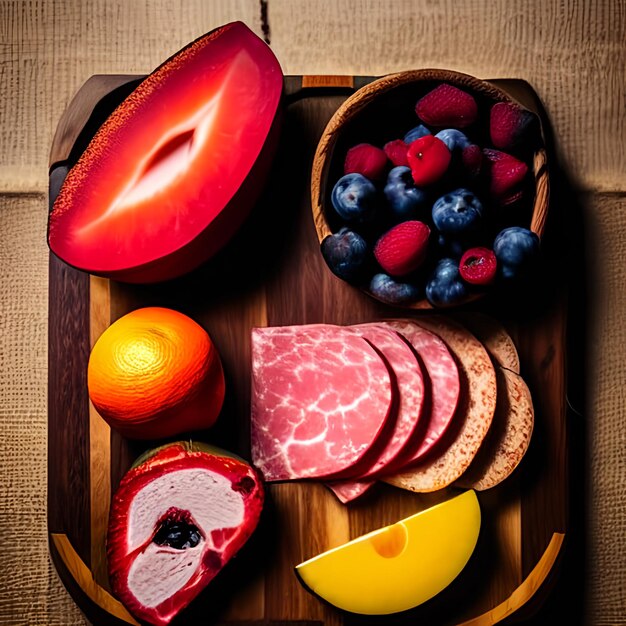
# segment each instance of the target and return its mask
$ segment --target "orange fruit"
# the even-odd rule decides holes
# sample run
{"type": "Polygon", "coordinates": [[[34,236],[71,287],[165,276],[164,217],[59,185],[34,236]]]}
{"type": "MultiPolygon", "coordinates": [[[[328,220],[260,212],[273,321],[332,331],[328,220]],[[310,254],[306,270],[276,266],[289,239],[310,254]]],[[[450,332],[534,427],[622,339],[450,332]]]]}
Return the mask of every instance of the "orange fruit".
{"type": "Polygon", "coordinates": [[[98,339],[91,352],[87,372],[89,397],[100,414],[110,425],[126,437],[146,439],[160,438],[209,427],[215,422],[223,404],[225,389],[224,375],[218,352],[206,331],[188,316],[167,308],[150,307],[136,310],[118,319],[98,339]]]}

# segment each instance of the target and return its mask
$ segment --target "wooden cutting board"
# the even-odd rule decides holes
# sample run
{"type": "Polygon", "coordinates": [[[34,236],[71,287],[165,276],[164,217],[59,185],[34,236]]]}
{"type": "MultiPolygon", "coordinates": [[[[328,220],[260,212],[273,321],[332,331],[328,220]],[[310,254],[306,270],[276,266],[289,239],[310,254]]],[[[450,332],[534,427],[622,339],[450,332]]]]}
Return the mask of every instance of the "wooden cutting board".
{"type": "MultiPolygon", "coordinates": [[[[370,77],[286,77],[286,114],[279,152],[267,189],[247,223],[230,244],[207,265],[185,277],[162,285],[132,286],[82,274],[51,255],[49,273],[49,482],[48,510],[51,554],[61,577],[74,599],[95,625],[137,623],[110,594],[106,575],[105,542],[110,498],[133,459],[156,442],[130,442],[111,431],[88,402],[86,368],[91,346],[110,323],[135,308],[152,305],[172,307],[191,316],[207,329],[222,355],[228,386],[226,402],[217,427],[198,436],[249,458],[250,330],[253,326],[318,323],[351,324],[405,314],[375,301],[332,275],[321,257],[311,215],[309,177],[312,156],[325,125],[341,102],[370,77]]],[[[306,592],[297,581],[292,567],[309,557],[383,525],[389,524],[452,496],[454,488],[431,494],[413,494],[382,485],[360,502],[344,507],[320,483],[270,485],[264,517],[253,539],[176,623],[181,624],[212,623],[294,625],[416,624],[493,624],[516,612],[529,616],[549,590],[567,527],[568,458],[566,409],[565,288],[554,282],[548,236],[545,279],[531,297],[504,304],[484,299],[470,308],[496,315],[507,327],[518,345],[524,377],[533,393],[537,420],[530,450],[517,472],[495,489],[479,494],[484,523],[477,549],[466,569],[448,589],[421,607],[400,615],[370,618],[342,613],[306,592]]],[[[51,151],[50,198],[52,203],[65,175],[102,121],[142,78],[134,76],[94,76],[79,90],[60,121],[51,151]]],[[[492,80],[533,109],[539,106],[534,92],[523,81],[492,80]]]]}

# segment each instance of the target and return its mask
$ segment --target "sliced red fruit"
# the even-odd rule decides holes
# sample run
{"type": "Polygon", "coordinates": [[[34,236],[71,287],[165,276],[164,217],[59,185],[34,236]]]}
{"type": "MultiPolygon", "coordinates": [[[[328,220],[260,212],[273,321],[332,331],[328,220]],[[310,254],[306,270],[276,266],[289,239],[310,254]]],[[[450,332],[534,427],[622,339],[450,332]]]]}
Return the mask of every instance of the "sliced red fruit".
{"type": "Polygon", "coordinates": [[[449,84],[443,83],[428,93],[417,102],[416,111],[419,118],[427,124],[439,127],[465,128],[477,120],[478,112],[477,103],[471,94],[449,84]]]}
{"type": "Polygon", "coordinates": [[[383,179],[388,161],[387,156],[383,150],[370,144],[363,143],[350,148],[347,153],[344,166],[344,174],[357,173],[361,174],[371,180],[383,179]]]}
{"type": "Polygon", "coordinates": [[[407,154],[407,158],[414,182],[418,186],[424,186],[432,184],[438,181],[446,171],[449,165],[451,158],[451,154],[445,143],[438,138],[432,135],[427,135],[418,139],[410,144],[407,154]]]}
{"type": "Polygon", "coordinates": [[[490,191],[496,198],[507,197],[514,188],[522,183],[528,171],[528,167],[526,164],[510,154],[498,150],[488,149],[484,149],[483,153],[488,165],[490,180],[490,191]]]}
{"type": "Polygon", "coordinates": [[[425,260],[427,253],[430,230],[428,226],[422,222],[415,220],[399,223],[380,237],[375,245],[374,254],[381,267],[391,276],[404,276],[417,269],[425,260]]]}
{"type": "Polygon", "coordinates": [[[525,143],[532,145],[537,139],[538,121],[536,116],[530,111],[512,102],[501,102],[494,104],[490,111],[490,134],[493,145],[497,148],[511,150],[525,143]]]}
{"type": "Polygon", "coordinates": [[[497,262],[495,254],[492,250],[482,247],[476,247],[467,250],[463,255],[460,262],[459,269],[461,276],[466,282],[476,285],[488,285],[495,279],[497,267],[497,262]]]}
{"type": "Polygon", "coordinates": [[[107,554],[110,582],[115,595],[135,617],[144,622],[156,625],[166,625],[200,593],[247,541],[257,525],[262,510],[264,497],[261,480],[251,466],[241,459],[222,450],[197,443],[178,441],[144,454],[123,478],[112,502],[107,541],[107,554]]]}
{"type": "Polygon", "coordinates": [[[212,256],[231,238],[248,214],[261,189],[277,143],[279,107],[284,79],[279,64],[268,46],[239,21],[222,27],[191,43],[150,74],[106,120],[64,182],[50,216],[48,238],[51,250],[66,263],[88,272],[130,282],[156,282],[184,274],[212,256]]]}
{"type": "Polygon", "coordinates": [[[407,151],[408,153],[408,146],[402,139],[398,139],[386,143],[384,147],[384,151],[387,156],[394,166],[408,166],[407,151]]]}

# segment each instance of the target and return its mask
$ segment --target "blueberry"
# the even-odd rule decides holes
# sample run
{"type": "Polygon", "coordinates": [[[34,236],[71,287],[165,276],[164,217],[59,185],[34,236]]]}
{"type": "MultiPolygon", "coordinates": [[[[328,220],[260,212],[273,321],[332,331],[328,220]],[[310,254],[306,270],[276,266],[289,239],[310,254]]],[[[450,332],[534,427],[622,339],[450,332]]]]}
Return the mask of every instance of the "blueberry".
{"type": "Polygon", "coordinates": [[[365,222],[372,218],[375,211],[377,195],[375,186],[372,182],[361,174],[357,173],[352,173],[344,176],[337,181],[332,191],[331,198],[332,204],[339,216],[348,222],[360,223],[365,222]]]}
{"type": "Polygon", "coordinates": [[[321,250],[323,256],[332,272],[341,278],[349,281],[357,278],[367,258],[367,243],[359,234],[345,227],[337,233],[328,236],[322,241],[321,250]]]}
{"type": "Polygon", "coordinates": [[[194,547],[199,544],[202,536],[199,530],[194,524],[183,521],[178,521],[166,519],[159,528],[152,541],[156,544],[161,546],[166,545],[178,550],[183,550],[194,547]]]}
{"type": "Polygon", "coordinates": [[[428,300],[433,306],[440,307],[454,306],[463,302],[468,297],[468,288],[461,278],[457,261],[449,258],[444,258],[439,261],[428,281],[426,285],[426,296],[428,300]]]}
{"type": "Polygon", "coordinates": [[[402,304],[417,301],[420,297],[420,291],[417,286],[404,282],[399,282],[384,273],[375,274],[370,283],[370,290],[376,297],[385,302],[391,304],[402,304]]]}
{"type": "Polygon", "coordinates": [[[425,126],[421,125],[421,124],[407,132],[402,140],[407,144],[409,144],[418,139],[424,136],[432,134],[425,126]]]}
{"type": "Polygon", "coordinates": [[[447,235],[459,235],[472,230],[478,225],[481,219],[483,210],[480,200],[470,191],[463,187],[442,196],[434,203],[432,211],[433,222],[439,231],[447,235]]]}
{"type": "Polygon", "coordinates": [[[460,258],[463,254],[465,247],[463,243],[457,240],[448,238],[443,235],[439,235],[437,242],[439,248],[443,255],[455,258],[460,258]]]}
{"type": "Polygon", "coordinates": [[[435,136],[445,143],[449,150],[452,152],[456,149],[463,150],[471,144],[466,135],[459,130],[451,128],[438,132],[435,136]]]}
{"type": "Polygon", "coordinates": [[[506,279],[514,278],[523,274],[529,270],[531,265],[539,250],[539,238],[537,234],[525,228],[514,226],[502,230],[496,237],[494,241],[493,248],[495,254],[499,265],[501,275],[506,279]]]}
{"type": "Polygon", "coordinates": [[[416,187],[413,180],[410,168],[405,166],[396,166],[389,173],[386,184],[384,189],[384,193],[388,201],[390,209],[394,216],[402,220],[406,220],[414,217],[419,207],[425,203],[426,195],[423,191],[416,187]]]}

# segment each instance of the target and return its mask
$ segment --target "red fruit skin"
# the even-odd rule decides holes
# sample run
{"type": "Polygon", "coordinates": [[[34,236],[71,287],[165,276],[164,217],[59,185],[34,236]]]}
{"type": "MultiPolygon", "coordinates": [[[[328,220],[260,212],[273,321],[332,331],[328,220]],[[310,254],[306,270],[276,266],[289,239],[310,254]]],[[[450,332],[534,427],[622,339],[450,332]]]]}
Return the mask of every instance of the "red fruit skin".
{"type": "Polygon", "coordinates": [[[407,154],[408,163],[412,173],[413,180],[417,186],[426,186],[435,183],[444,175],[451,161],[451,154],[445,143],[438,138],[432,135],[427,135],[418,139],[410,144],[407,154]]]}
{"type": "Polygon", "coordinates": [[[344,165],[344,174],[357,173],[361,174],[371,180],[381,180],[384,176],[388,161],[386,153],[382,150],[370,144],[363,143],[350,148],[347,153],[344,165]]]}
{"type": "Polygon", "coordinates": [[[407,152],[409,147],[401,138],[396,140],[393,140],[385,144],[384,151],[387,156],[394,166],[408,166],[407,152]]]}
{"type": "Polygon", "coordinates": [[[488,248],[480,247],[476,247],[467,250],[463,255],[460,262],[459,269],[462,278],[467,282],[474,285],[487,285],[492,283],[495,279],[497,267],[497,260],[494,252],[488,248]]]}
{"type": "Polygon", "coordinates": [[[165,626],[199,594],[246,542],[256,527],[263,507],[264,492],[261,480],[256,471],[243,460],[222,450],[201,444],[188,442],[176,442],[158,448],[141,457],[123,478],[112,500],[107,539],[107,557],[110,583],[114,594],[136,618],[156,626],[165,626]],[[224,531],[211,531],[211,539],[217,549],[223,547],[221,554],[221,567],[214,571],[215,559],[210,558],[218,550],[205,553],[198,569],[184,587],[156,607],[150,608],[143,606],[130,591],[126,583],[130,569],[136,557],[146,546],[129,553],[127,549],[128,518],[133,497],[144,487],[156,479],[170,472],[202,468],[226,476],[242,495],[245,509],[245,524],[226,534],[229,540],[226,544],[224,531]]]}
{"type": "Polygon", "coordinates": [[[438,127],[464,128],[475,122],[478,116],[478,106],[472,95],[447,83],[443,83],[421,98],[416,105],[416,112],[419,118],[427,124],[438,127]]]}
{"type": "Polygon", "coordinates": [[[483,153],[489,166],[488,171],[490,178],[490,191],[495,198],[503,198],[510,195],[511,190],[516,186],[522,183],[528,172],[528,166],[523,162],[511,155],[501,151],[489,149],[484,149],[483,153]]]}
{"type": "MultiPolygon", "coordinates": [[[[81,157],[68,174],[53,207],[48,225],[48,243],[53,253],[68,264],[86,272],[126,282],[139,283],[161,282],[185,274],[215,255],[234,235],[248,215],[263,188],[278,142],[280,126],[283,77],[278,62],[267,46],[242,23],[236,22],[219,28],[191,43],[151,73],[102,125],[81,157]],[[166,186],[117,210],[116,204],[149,170],[152,164],[176,151],[177,120],[197,119],[193,115],[213,98],[217,104],[213,110],[226,135],[248,134],[249,143],[217,144],[219,136],[209,130],[206,142],[197,142],[197,156],[166,186]],[[233,114],[233,104],[254,93],[262,93],[254,105],[243,106],[233,114]],[[215,64],[221,68],[215,72],[207,70],[215,64]],[[131,179],[139,171],[140,179],[131,179]]],[[[213,114],[204,112],[200,121],[213,114]]]]}
{"type": "Polygon", "coordinates": [[[375,258],[383,269],[391,276],[404,276],[419,268],[427,256],[430,228],[421,221],[411,220],[399,224],[381,236],[375,245],[374,252],[375,258]]]}
{"type": "Polygon", "coordinates": [[[532,143],[536,137],[532,136],[532,128],[536,122],[536,118],[533,113],[512,102],[501,102],[494,104],[490,111],[490,134],[493,145],[497,148],[505,150],[510,150],[515,148],[525,142],[532,143]]]}

